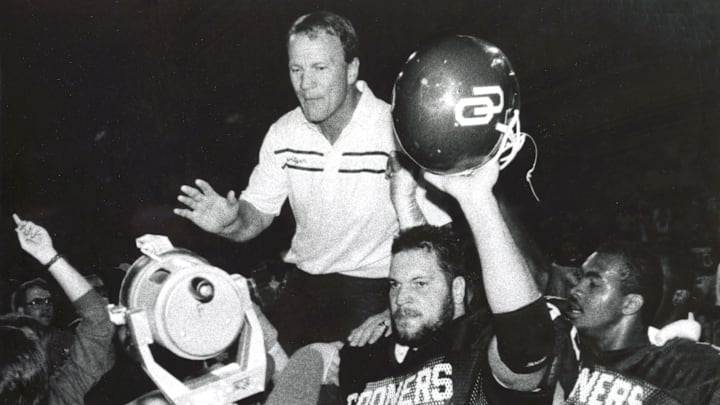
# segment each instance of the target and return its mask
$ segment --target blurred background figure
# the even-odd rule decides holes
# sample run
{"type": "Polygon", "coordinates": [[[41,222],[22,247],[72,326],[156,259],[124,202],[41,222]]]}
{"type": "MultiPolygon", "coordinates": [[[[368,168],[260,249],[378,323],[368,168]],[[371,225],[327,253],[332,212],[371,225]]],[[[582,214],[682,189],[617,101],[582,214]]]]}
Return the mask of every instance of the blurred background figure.
{"type": "Polygon", "coordinates": [[[56,325],[55,299],[47,282],[41,278],[36,278],[23,283],[14,290],[12,297],[12,306],[13,312],[29,316],[35,319],[46,329],[45,333],[48,340],[47,350],[49,373],[51,374],[69,358],[69,352],[74,340],[72,333],[61,328],[56,325]]]}
{"type": "MultiPolygon", "coordinates": [[[[12,215],[16,226],[15,230],[21,248],[40,263],[56,281],[81,317],[73,343],[68,352],[68,359],[52,373],[49,369],[46,343],[47,339],[46,326],[29,316],[19,314],[0,318],[0,379],[0,398],[3,404],[83,404],[85,394],[113,365],[114,359],[111,343],[115,331],[106,309],[107,301],[100,296],[80,273],[54,248],[52,240],[46,229],[12,215]]],[[[50,305],[51,296],[47,287],[29,283],[32,287],[18,289],[16,296],[24,311],[39,304],[50,305]],[[38,292],[32,296],[27,291],[38,292]]],[[[42,314],[43,321],[53,321],[47,314],[42,314]]]]}
{"type": "Polygon", "coordinates": [[[714,273],[698,273],[695,277],[695,282],[692,288],[691,296],[692,302],[692,308],[696,313],[696,318],[702,326],[701,341],[708,342],[716,345],[720,345],[720,284],[718,282],[720,271],[720,263],[714,273]]]}
{"type": "Polygon", "coordinates": [[[13,311],[30,316],[34,318],[43,325],[47,327],[51,326],[54,322],[55,318],[54,303],[53,297],[47,282],[41,278],[35,278],[20,285],[15,291],[13,295],[13,311]]]}

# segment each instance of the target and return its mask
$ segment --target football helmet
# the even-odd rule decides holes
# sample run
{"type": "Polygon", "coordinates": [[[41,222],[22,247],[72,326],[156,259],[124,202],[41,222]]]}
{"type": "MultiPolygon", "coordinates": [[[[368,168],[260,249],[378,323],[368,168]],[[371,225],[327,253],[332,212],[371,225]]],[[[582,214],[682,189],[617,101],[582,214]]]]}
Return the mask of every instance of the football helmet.
{"type": "Polygon", "coordinates": [[[501,168],[509,164],[523,145],[525,136],[520,130],[520,98],[518,81],[509,60],[499,48],[485,41],[471,36],[456,35],[437,38],[426,43],[410,56],[395,81],[392,100],[392,114],[396,138],[403,150],[420,166],[428,171],[440,174],[460,174],[481,166],[493,158],[498,158],[501,168]]]}

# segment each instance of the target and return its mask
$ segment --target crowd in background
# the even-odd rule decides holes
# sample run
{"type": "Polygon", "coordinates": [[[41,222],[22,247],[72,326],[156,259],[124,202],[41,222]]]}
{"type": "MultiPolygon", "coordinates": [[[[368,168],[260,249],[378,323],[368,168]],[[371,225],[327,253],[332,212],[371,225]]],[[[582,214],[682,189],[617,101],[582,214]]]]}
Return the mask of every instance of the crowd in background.
{"type": "MultiPolygon", "coordinates": [[[[659,328],[679,319],[686,319],[691,311],[701,326],[700,341],[720,345],[720,286],[717,281],[719,269],[715,233],[718,215],[717,197],[704,195],[676,205],[652,208],[652,203],[642,202],[634,213],[618,212],[615,225],[619,235],[641,242],[654,250],[660,259],[665,277],[663,299],[653,324],[659,328]]],[[[2,296],[6,315],[23,314],[36,318],[49,333],[48,353],[49,370],[54,370],[67,359],[77,321],[75,311],[52,278],[42,274],[40,266],[34,266],[28,270],[28,280],[10,280],[8,292],[2,296]]],[[[116,340],[117,349],[115,365],[86,398],[86,404],[123,403],[156,388],[135,359],[122,349],[120,342],[116,340]],[[121,380],[128,383],[117,384],[121,380]]],[[[544,292],[548,295],[566,297],[571,288],[579,279],[581,265],[587,254],[579,236],[575,233],[576,238],[566,238],[548,258],[551,263],[544,292]]],[[[254,299],[265,308],[272,308],[283,289],[285,276],[282,265],[273,258],[269,258],[249,276],[254,299]]],[[[118,301],[119,282],[130,263],[108,264],[117,277],[107,281],[94,274],[86,274],[85,278],[103,296],[113,303],[118,301]]],[[[169,369],[180,375],[191,375],[204,368],[203,364],[181,359],[158,347],[158,355],[169,369]]],[[[572,216],[560,230],[564,235],[573,235],[570,223],[581,229],[583,218],[572,216]]],[[[70,230],[54,230],[58,234],[64,234],[70,230]]],[[[135,258],[128,257],[127,263],[135,258]]]]}
{"type": "MultiPolygon", "coordinates": [[[[388,287],[392,290],[402,277],[396,275],[387,286],[386,273],[392,268],[390,249],[397,232],[417,228],[421,223],[405,224],[404,210],[417,211],[427,194],[414,179],[409,192],[401,195],[396,186],[401,170],[390,169],[385,162],[394,160],[389,105],[374,97],[365,83],[357,80],[359,60],[351,47],[340,43],[340,28],[355,32],[345,19],[338,25],[316,25],[329,16],[317,13],[299,18],[287,34],[291,81],[301,106],[280,118],[270,129],[260,153],[260,160],[244,193],[217,193],[207,182],[197,179],[192,186],[182,186],[178,199],[185,207],[174,210],[204,230],[235,241],[248,241],[266,230],[289,198],[298,226],[291,248],[285,257],[290,267],[271,274],[252,273],[253,296],[263,311],[273,320],[284,317],[277,337],[291,356],[297,349],[319,339],[341,340],[364,319],[381,333],[401,330],[387,309],[388,287]],[[336,105],[326,106],[312,90],[321,86],[336,105]],[[370,132],[365,119],[352,117],[356,110],[378,120],[370,132]],[[348,197],[349,173],[374,176],[353,178],[355,195],[348,197]],[[306,145],[297,146],[297,133],[304,133],[306,145]],[[315,172],[326,172],[331,179],[314,177],[315,172]],[[380,135],[371,142],[365,131],[380,135]]],[[[492,208],[478,216],[502,222],[503,246],[515,260],[507,271],[517,271],[523,281],[532,280],[520,305],[506,305],[496,297],[489,301],[495,320],[529,326],[510,315],[533,305],[530,318],[524,311],[521,321],[547,318],[544,299],[532,296],[535,291],[565,299],[587,287],[588,269],[581,266],[598,242],[591,231],[605,229],[597,239],[628,239],[654,251],[664,273],[659,309],[647,323],[659,329],[678,321],[694,318],[700,325],[699,341],[720,344],[720,290],[718,281],[720,245],[720,204],[716,195],[701,194],[639,201],[634,209],[618,211],[614,224],[600,224],[584,229],[583,224],[599,220],[591,213],[554,220],[549,232],[558,250],[545,254],[520,227],[509,225],[515,238],[509,237],[500,206],[492,192],[500,168],[485,164],[480,171],[495,170],[494,178],[484,180],[479,201],[463,200],[465,214],[492,208]]],[[[49,387],[49,403],[85,396],[85,403],[124,403],[154,388],[127,347],[127,334],[112,326],[102,304],[117,301],[118,282],[128,264],[108,263],[108,268],[115,267],[113,280],[90,274],[82,278],[69,259],[55,251],[47,230],[15,216],[20,244],[50,275],[27,269],[28,280],[7,280],[4,307],[11,309],[0,327],[0,331],[20,342],[40,343],[34,353],[42,353],[37,364],[49,387]],[[60,288],[50,284],[53,277],[60,288]]],[[[207,362],[187,361],[157,348],[164,364],[181,378],[193,376],[210,366],[207,362]]],[[[548,346],[517,363],[524,374],[544,372],[548,346]]],[[[479,255],[496,253],[478,242],[481,236],[492,246],[493,241],[476,221],[462,238],[476,241],[479,255]]],[[[456,175],[444,190],[458,199],[478,190],[456,175]]],[[[452,280],[454,305],[464,309],[454,315],[464,316],[465,294],[474,299],[479,290],[456,286],[452,280]]],[[[628,314],[634,318],[629,327],[644,337],[646,325],[638,320],[641,303],[628,314]]],[[[490,260],[478,267],[501,274],[498,261],[490,260]]],[[[573,299],[567,313],[577,316],[591,308],[579,308],[573,299]]],[[[487,360],[485,347],[477,351],[478,365],[487,360]]],[[[423,312],[419,309],[396,315],[411,318],[423,312]]],[[[510,346],[511,351],[525,348],[525,340],[510,346]]],[[[598,254],[616,259],[622,254],[604,251],[598,254]]],[[[477,378],[474,362],[467,373],[472,378],[477,378]]],[[[500,358],[509,347],[497,343],[500,358]]],[[[52,230],[56,234],[70,234],[72,229],[52,230]]],[[[275,367],[282,367],[282,358],[273,357],[275,367]]],[[[482,326],[489,330],[490,321],[483,319],[482,326]]],[[[443,324],[431,331],[441,334],[443,324]]],[[[569,395],[573,384],[564,387],[569,395]]],[[[404,270],[419,267],[406,264],[404,270]]]]}

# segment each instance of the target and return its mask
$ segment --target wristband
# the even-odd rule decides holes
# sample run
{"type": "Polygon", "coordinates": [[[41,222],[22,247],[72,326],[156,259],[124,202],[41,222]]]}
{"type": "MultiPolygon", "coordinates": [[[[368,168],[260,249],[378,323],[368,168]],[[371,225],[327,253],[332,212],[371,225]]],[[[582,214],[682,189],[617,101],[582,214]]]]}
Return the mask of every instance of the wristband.
{"type": "Polygon", "coordinates": [[[59,253],[57,253],[53,258],[49,260],[47,264],[44,265],[48,270],[54,263],[63,258],[65,257],[59,253]]]}
{"type": "Polygon", "coordinates": [[[520,374],[530,373],[538,370],[544,366],[554,347],[555,339],[554,325],[543,297],[525,306],[509,313],[494,314],[494,323],[498,344],[498,353],[500,358],[511,371],[520,374]]]}

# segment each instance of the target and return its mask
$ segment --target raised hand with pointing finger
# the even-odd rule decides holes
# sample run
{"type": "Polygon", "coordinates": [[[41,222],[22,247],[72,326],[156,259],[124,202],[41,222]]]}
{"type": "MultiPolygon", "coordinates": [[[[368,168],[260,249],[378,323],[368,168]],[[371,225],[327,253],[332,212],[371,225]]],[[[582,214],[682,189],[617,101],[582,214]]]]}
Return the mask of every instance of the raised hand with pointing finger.
{"type": "Polygon", "coordinates": [[[23,373],[8,373],[2,376],[4,384],[0,384],[0,397],[3,403],[83,403],[83,399],[91,387],[114,365],[114,351],[111,345],[115,330],[106,310],[107,301],[95,291],[83,275],[56,251],[48,231],[35,223],[21,219],[17,214],[12,214],[21,248],[39,261],[56,281],[72,304],[80,318],[75,334],[75,339],[68,352],[69,358],[51,374],[39,359],[45,359],[45,344],[40,342],[51,337],[47,336],[24,334],[12,336],[14,327],[1,327],[3,335],[0,339],[4,345],[2,363],[6,370],[23,370],[23,373]],[[45,383],[37,389],[27,389],[26,382],[29,376],[45,383]]]}
{"type": "Polygon", "coordinates": [[[21,246],[24,250],[36,259],[43,265],[47,265],[57,254],[52,242],[52,240],[46,229],[30,221],[22,220],[17,214],[13,214],[13,219],[17,226],[15,230],[18,235],[18,239],[21,246]]]}

